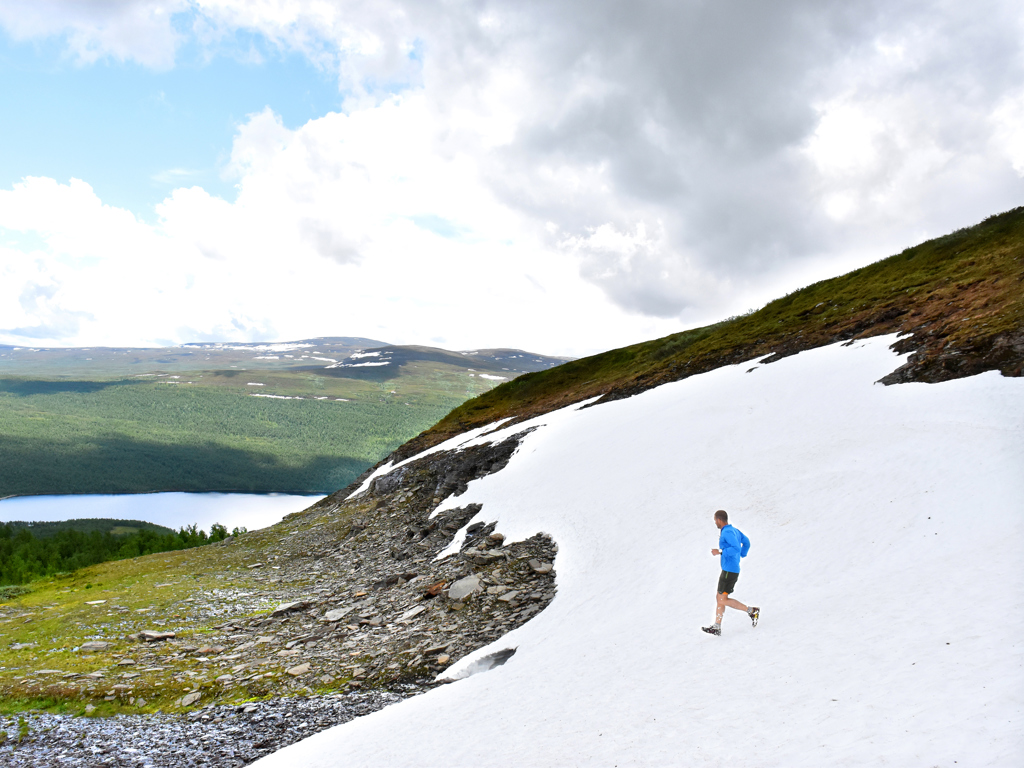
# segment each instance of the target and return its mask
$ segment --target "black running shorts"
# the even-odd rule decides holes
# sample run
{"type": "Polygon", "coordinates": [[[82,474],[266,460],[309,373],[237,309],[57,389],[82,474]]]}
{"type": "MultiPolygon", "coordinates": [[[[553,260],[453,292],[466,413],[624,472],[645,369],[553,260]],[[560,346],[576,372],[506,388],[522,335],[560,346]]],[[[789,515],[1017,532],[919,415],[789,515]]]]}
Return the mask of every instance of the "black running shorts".
{"type": "Polygon", "coordinates": [[[739,574],[722,570],[718,584],[717,592],[722,593],[731,594],[734,590],[739,574]]]}

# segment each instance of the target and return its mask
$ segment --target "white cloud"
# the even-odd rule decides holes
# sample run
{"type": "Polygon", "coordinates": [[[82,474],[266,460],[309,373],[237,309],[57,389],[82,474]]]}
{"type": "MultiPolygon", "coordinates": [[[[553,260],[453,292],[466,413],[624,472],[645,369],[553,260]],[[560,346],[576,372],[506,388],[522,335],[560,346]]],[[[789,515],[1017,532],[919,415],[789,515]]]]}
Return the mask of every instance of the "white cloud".
{"type": "Polygon", "coordinates": [[[673,324],[627,315],[609,304],[598,289],[579,279],[577,259],[532,237],[532,224],[496,201],[480,180],[472,157],[431,149],[437,119],[421,94],[411,94],[349,115],[331,114],[290,132],[271,111],[256,114],[239,130],[232,156],[238,179],[238,200],[228,203],[197,187],[177,189],[157,208],[160,221],[150,226],[123,210],[104,205],[85,182],[29,179],[0,194],[0,227],[39,233],[47,248],[30,254],[11,249],[0,251],[0,264],[11,296],[0,311],[0,340],[31,338],[54,344],[141,344],[214,338],[248,340],[342,334],[413,343],[440,328],[454,347],[513,345],[551,350],[555,333],[563,338],[556,351],[576,354],[597,348],[599,337],[625,343],[640,336],[670,332],[673,324]],[[48,286],[44,304],[26,304],[17,297],[32,285],[48,286]],[[457,226],[457,237],[422,223],[431,218],[457,226]],[[536,274],[543,275],[545,290],[537,289],[536,274]],[[57,315],[76,321],[58,323],[57,315]]]}
{"type": "Polygon", "coordinates": [[[199,187],[175,190],[159,207],[156,227],[104,206],[80,185],[29,180],[4,199],[25,209],[15,228],[47,233],[42,272],[21,279],[60,287],[45,304],[96,315],[77,319],[80,334],[103,327],[112,309],[73,299],[72,268],[98,272],[136,253],[133,276],[150,290],[176,296],[178,312],[163,320],[160,300],[147,304],[146,339],[224,333],[230,338],[355,333],[401,341],[410,328],[464,347],[510,343],[560,351],[604,347],[744,310],[795,286],[839,272],[1017,205],[1024,188],[1022,9],[1010,1],[826,4],[803,0],[780,3],[630,3],[596,0],[585,7],[557,0],[463,4],[302,0],[76,3],[42,0],[0,9],[0,22],[20,38],[64,33],[71,53],[86,62],[105,55],[166,67],[184,34],[214,55],[231,47],[239,29],[260,36],[266,50],[298,53],[338,76],[346,107],[291,131],[269,108],[240,125],[226,172],[238,183],[236,201],[217,200],[199,187]],[[69,217],[57,222],[46,207],[51,201],[69,217]],[[96,250],[101,219],[109,248],[96,250]]]}
{"type": "Polygon", "coordinates": [[[14,39],[21,40],[60,35],[66,38],[68,52],[80,63],[87,64],[109,57],[120,61],[133,60],[150,67],[164,69],[172,66],[180,39],[171,22],[173,15],[188,10],[189,0],[8,0],[0,5],[0,23],[14,39]]]}

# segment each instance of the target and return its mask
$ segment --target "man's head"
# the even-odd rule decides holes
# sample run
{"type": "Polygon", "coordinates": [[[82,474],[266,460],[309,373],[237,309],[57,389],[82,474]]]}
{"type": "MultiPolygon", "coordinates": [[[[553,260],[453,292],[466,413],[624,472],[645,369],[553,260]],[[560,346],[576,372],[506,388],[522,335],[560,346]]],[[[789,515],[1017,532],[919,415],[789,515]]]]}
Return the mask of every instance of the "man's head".
{"type": "Polygon", "coordinates": [[[714,519],[716,526],[720,529],[728,524],[728,515],[726,511],[722,510],[717,510],[714,515],[714,519]]]}

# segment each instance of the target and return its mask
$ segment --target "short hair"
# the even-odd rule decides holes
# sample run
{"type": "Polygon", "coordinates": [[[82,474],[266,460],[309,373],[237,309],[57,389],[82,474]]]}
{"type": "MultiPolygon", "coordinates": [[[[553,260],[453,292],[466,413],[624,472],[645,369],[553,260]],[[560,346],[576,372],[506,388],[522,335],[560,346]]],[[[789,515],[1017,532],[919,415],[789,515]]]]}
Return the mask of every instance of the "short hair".
{"type": "Polygon", "coordinates": [[[719,510],[715,512],[714,517],[721,520],[726,523],[728,523],[728,513],[724,510],[719,510]]]}

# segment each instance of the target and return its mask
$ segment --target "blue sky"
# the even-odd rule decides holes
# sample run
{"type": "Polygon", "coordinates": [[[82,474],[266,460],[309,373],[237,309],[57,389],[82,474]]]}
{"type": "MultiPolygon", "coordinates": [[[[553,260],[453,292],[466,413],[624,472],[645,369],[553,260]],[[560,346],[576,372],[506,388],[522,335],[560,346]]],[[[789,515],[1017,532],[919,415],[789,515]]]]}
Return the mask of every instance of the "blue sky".
{"type": "Polygon", "coordinates": [[[236,51],[261,50],[261,62],[243,61],[232,55],[208,56],[193,44],[180,48],[174,68],[160,72],[133,62],[102,61],[91,65],[76,64],[67,54],[62,38],[17,42],[0,31],[0,79],[4,83],[0,103],[0,187],[8,188],[25,176],[46,176],[65,182],[73,177],[86,180],[107,204],[125,208],[146,219],[155,218],[153,208],[175,187],[198,185],[225,199],[234,199],[234,179],[224,178],[224,168],[236,129],[249,115],[270,106],[287,127],[295,128],[342,106],[336,74],[317,69],[303,55],[274,52],[255,35],[240,36],[236,51]]]}

